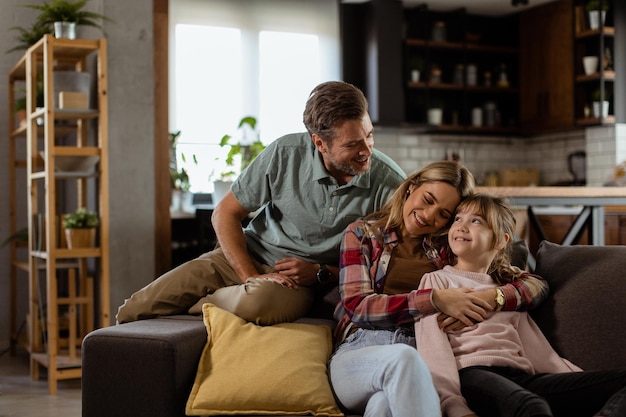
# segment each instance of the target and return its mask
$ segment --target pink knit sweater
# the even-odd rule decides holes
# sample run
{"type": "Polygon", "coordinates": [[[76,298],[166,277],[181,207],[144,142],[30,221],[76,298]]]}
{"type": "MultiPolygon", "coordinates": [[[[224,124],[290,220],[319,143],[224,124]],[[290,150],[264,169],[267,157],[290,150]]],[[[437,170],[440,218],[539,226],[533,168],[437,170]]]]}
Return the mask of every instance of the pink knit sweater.
{"type": "MultiPolygon", "coordinates": [[[[437,315],[430,315],[417,321],[415,326],[418,351],[429,367],[437,390],[440,396],[443,416],[451,417],[463,416],[472,413],[461,394],[458,369],[476,365],[509,367],[523,370],[529,373],[558,373],[582,370],[557,354],[527,312],[499,312],[493,314],[483,322],[456,332],[445,333],[438,327],[437,315]]],[[[461,271],[447,265],[443,270],[436,271],[423,276],[419,288],[443,289],[448,288],[472,288],[479,290],[497,287],[491,277],[486,274],[461,271]]]]}

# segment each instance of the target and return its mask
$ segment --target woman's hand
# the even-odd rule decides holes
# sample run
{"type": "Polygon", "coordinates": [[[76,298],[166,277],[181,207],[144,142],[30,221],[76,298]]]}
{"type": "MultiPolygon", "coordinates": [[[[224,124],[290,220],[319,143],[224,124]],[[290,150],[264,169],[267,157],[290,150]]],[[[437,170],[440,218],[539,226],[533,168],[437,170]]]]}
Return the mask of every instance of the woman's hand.
{"type": "MultiPolygon", "coordinates": [[[[466,326],[470,326],[487,318],[489,312],[494,311],[493,307],[488,302],[473,294],[473,290],[469,288],[455,288],[451,289],[434,289],[432,298],[434,306],[441,312],[463,323],[459,328],[466,326]]],[[[456,329],[457,325],[451,320],[446,322],[444,317],[444,328],[452,326],[456,329]]],[[[441,327],[442,321],[439,322],[441,327]]]]}

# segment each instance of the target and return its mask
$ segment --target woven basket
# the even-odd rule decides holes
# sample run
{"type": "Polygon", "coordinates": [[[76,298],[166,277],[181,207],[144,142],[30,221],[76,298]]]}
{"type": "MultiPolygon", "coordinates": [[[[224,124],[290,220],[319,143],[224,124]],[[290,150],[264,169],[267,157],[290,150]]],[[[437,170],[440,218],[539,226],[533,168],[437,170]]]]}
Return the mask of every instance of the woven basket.
{"type": "Polygon", "coordinates": [[[96,228],[77,228],[67,229],[66,227],[65,232],[68,248],[71,249],[93,247],[95,243],[96,228]]]}

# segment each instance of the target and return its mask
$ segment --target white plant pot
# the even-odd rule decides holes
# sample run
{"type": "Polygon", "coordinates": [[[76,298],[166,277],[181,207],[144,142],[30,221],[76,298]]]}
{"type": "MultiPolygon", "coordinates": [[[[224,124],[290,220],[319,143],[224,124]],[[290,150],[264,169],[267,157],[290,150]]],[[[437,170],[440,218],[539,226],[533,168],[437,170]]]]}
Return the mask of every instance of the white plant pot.
{"type": "Polygon", "coordinates": [[[602,19],[602,23],[604,24],[606,15],[606,11],[602,11],[594,10],[588,12],[589,21],[589,25],[591,30],[595,30],[599,29],[600,25],[600,19],[602,19]]]}
{"type": "Polygon", "coordinates": [[[419,82],[420,78],[420,71],[416,69],[415,69],[411,71],[411,81],[414,82],[419,82]]]}
{"type": "Polygon", "coordinates": [[[433,125],[441,125],[442,123],[443,111],[441,108],[432,108],[428,110],[428,124],[433,125]]]}
{"type": "Polygon", "coordinates": [[[584,57],[583,58],[583,63],[584,71],[586,75],[590,75],[595,73],[597,72],[598,64],[599,61],[597,56],[586,56],[584,57]]]}
{"type": "Polygon", "coordinates": [[[227,181],[217,180],[213,182],[214,190],[212,194],[212,201],[214,205],[217,205],[223,198],[230,189],[233,181],[227,181]]]}
{"type": "Polygon", "coordinates": [[[54,22],[54,28],[55,38],[59,38],[76,39],[76,23],[70,22],[61,21],[59,22],[54,22]]]}
{"type": "Polygon", "coordinates": [[[606,100],[601,103],[597,101],[593,101],[593,117],[596,118],[605,118],[608,116],[609,110],[609,101],[606,101],[606,100]]]}

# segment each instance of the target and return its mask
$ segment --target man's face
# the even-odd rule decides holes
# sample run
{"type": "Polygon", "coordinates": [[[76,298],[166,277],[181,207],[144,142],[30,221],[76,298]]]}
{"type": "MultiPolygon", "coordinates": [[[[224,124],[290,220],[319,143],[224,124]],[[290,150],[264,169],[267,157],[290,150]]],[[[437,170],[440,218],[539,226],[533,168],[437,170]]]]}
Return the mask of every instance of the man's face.
{"type": "Polygon", "coordinates": [[[368,172],[371,165],[371,157],[374,143],[373,132],[373,126],[367,113],[362,119],[345,121],[336,128],[338,134],[330,146],[318,136],[314,135],[313,139],[318,149],[321,153],[326,167],[330,173],[340,184],[344,184],[350,181],[354,176],[368,172]]]}

